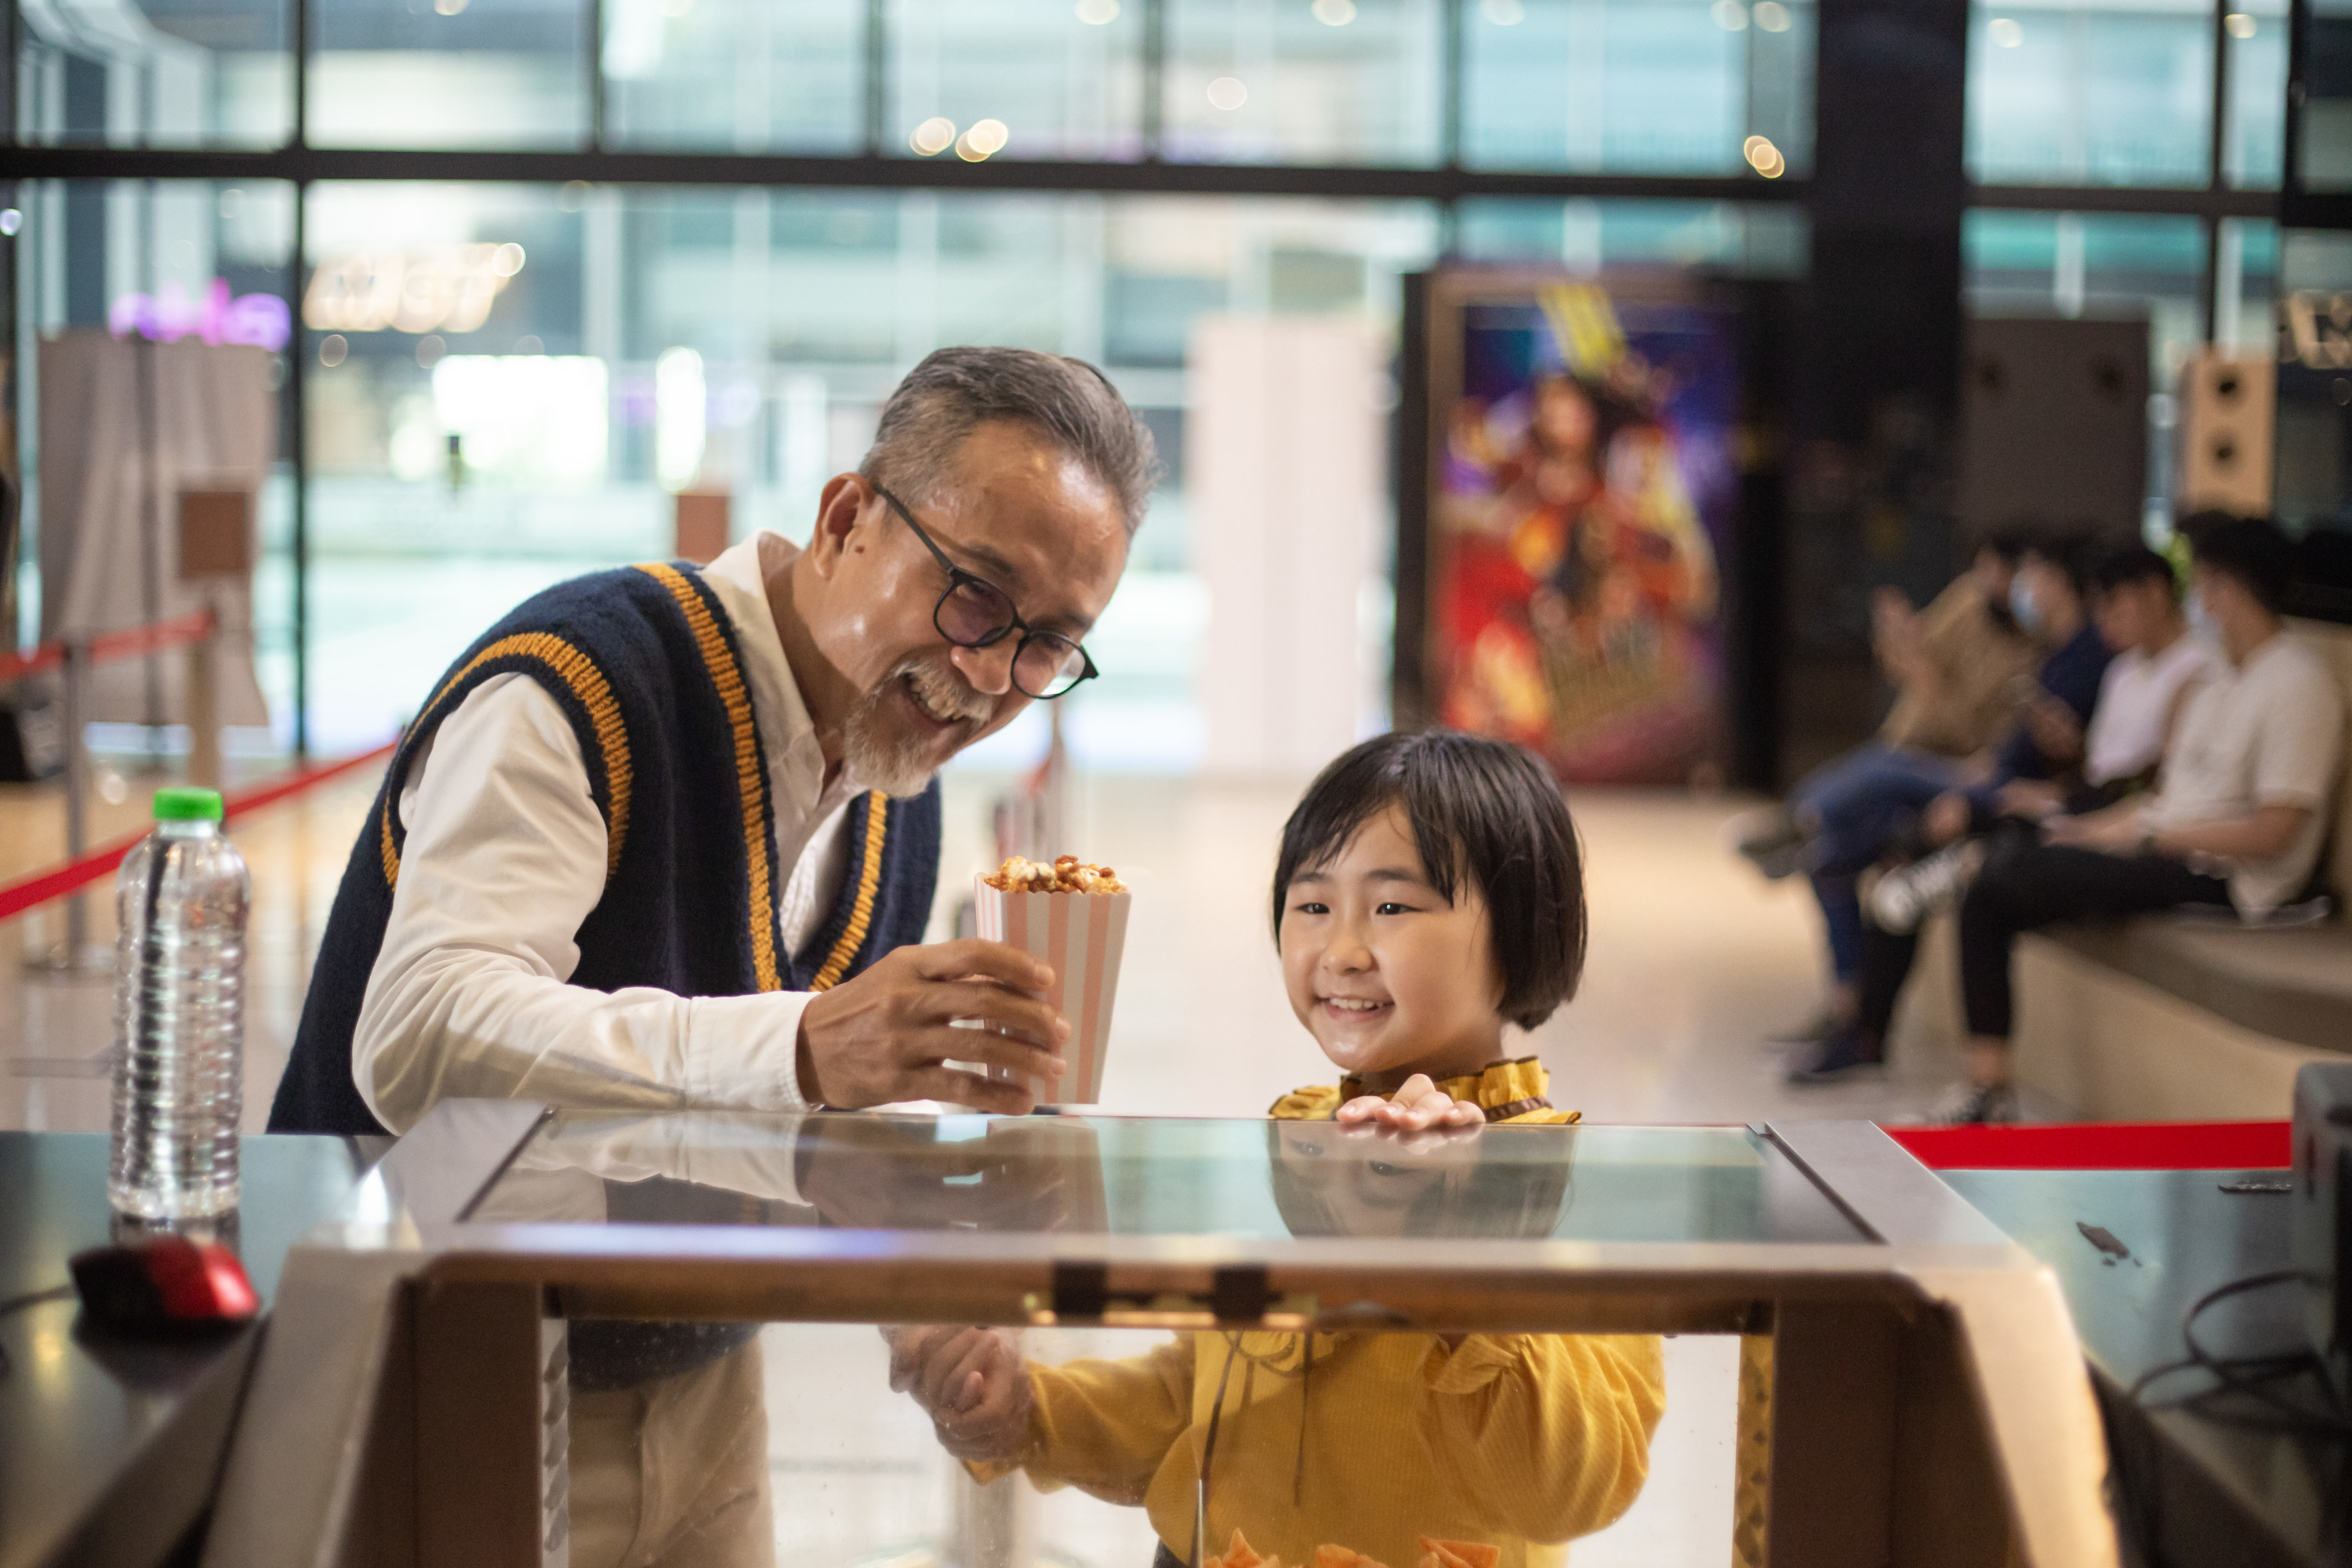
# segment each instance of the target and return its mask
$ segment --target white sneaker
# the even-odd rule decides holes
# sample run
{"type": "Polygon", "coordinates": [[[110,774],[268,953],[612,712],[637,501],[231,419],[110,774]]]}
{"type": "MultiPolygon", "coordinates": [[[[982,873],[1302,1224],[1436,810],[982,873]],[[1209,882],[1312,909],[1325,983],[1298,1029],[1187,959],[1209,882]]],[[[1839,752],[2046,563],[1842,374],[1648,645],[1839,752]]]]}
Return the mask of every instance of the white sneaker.
{"type": "Polygon", "coordinates": [[[1916,931],[1930,914],[1954,905],[1974,874],[1973,846],[1964,840],[1911,864],[1886,872],[1878,879],[1869,893],[1869,909],[1874,922],[1883,931],[1902,935],[1916,931]]]}
{"type": "Polygon", "coordinates": [[[2015,1090],[2011,1086],[1979,1086],[1962,1082],[1946,1093],[1931,1113],[1930,1121],[1941,1125],[2010,1124],[2021,1120],[2015,1090]]]}

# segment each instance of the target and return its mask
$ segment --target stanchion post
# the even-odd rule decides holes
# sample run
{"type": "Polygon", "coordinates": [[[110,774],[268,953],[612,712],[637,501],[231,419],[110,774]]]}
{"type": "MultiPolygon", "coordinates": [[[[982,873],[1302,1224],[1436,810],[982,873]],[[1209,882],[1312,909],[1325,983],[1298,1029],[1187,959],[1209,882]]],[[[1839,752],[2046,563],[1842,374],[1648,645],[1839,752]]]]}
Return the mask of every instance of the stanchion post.
{"type": "MultiPolygon", "coordinates": [[[[79,859],[87,851],[89,799],[92,780],[86,742],[89,647],[85,639],[76,638],[67,643],[63,669],[63,689],[68,860],[79,859]]],[[[88,938],[87,894],[77,890],[68,901],[65,955],[68,968],[83,952],[88,938]]]]}
{"type": "MultiPolygon", "coordinates": [[[[62,658],[62,705],[64,711],[64,778],[68,859],[79,860],[89,848],[89,801],[92,786],[90,760],[86,747],[90,648],[87,636],[66,639],[62,658]]],[[[31,969],[57,979],[101,976],[111,972],[112,953],[89,942],[88,893],[78,889],[67,898],[65,939],[28,963],[31,969]]]]}
{"type": "Polygon", "coordinates": [[[217,716],[215,646],[221,620],[216,611],[209,613],[204,633],[189,646],[184,710],[190,734],[188,772],[191,784],[218,790],[223,779],[223,757],[217,716]]]}

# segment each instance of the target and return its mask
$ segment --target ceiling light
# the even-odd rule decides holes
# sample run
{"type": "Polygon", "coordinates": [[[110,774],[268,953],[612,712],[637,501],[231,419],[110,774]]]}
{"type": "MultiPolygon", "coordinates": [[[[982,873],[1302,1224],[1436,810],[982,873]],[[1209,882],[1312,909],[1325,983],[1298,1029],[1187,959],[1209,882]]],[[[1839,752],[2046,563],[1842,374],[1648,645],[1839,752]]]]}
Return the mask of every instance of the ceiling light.
{"type": "Polygon", "coordinates": [[[1003,150],[1009,141],[1009,130],[1003,121],[991,118],[976,121],[956,143],[958,154],[967,161],[977,162],[1003,150]]]}
{"type": "Polygon", "coordinates": [[[1753,8],[1753,19],[1757,26],[1765,32],[1777,34],[1788,31],[1793,22],[1788,8],[1778,0],[1760,0],[1753,8]]]}
{"type": "Polygon", "coordinates": [[[1213,80],[1207,87],[1206,95],[1213,107],[1228,111],[1237,110],[1247,100],[1246,86],[1236,78],[1226,76],[1213,80]]]}
{"type": "Polygon", "coordinates": [[[1989,23],[1987,32],[1989,38],[1995,46],[2006,48],[2017,47],[2022,43],[2022,28],[2015,19],[1997,16],[1989,23]]]}
{"type": "Polygon", "coordinates": [[[1358,11],[1352,0],[1314,0],[1310,11],[1317,20],[1329,26],[1343,26],[1354,21],[1358,11]]]}
{"type": "Polygon", "coordinates": [[[1486,20],[1495,26],[1507,26],[1518,25],[1524,18],[1525,11],[1520,0],[1482,0],[1481,12],[1486,20]]]}
{"type": "Polygon", "coordinates": [[[2254,16],[2246,13],[2230,13],[2225,18],[2225,25],[2231,36],[2241,40],[2253,37],[2257,31],[2257,22],[2254,16]]]}
{"type": "Polygon", "coordinates": [[[1118,0],[1078,0],[1076,9],[1076,16],[1083,23],[1093,26],[1105,26],[1117,18],[1120,11],[1118,0]]]}
{"type": "Polygon", "coordinates": [[[925,121],[915,129],[910,139],[911,145],[919,153],[927,156],[936,154],[953,145],[957,138],[957,128],[953,122],[942,117],[934,117],[925,121]]]}
{"type": "Polygon", "coordinates": [[[499,245],[492,251],[489,259],[489,271],[500,278],[512,278],[524,268],[526,257],[525,248],[519,243],[508,242],[499,245]]]}
{"type": "Polygon", "coordinates": [[[1759,174],[1767,178],[1778,178],[1786,171],[1785,158],[1769,138],[1758,134],[1748,136],[1743,145],[1743,152],[1747,160],[1759,174]]]}

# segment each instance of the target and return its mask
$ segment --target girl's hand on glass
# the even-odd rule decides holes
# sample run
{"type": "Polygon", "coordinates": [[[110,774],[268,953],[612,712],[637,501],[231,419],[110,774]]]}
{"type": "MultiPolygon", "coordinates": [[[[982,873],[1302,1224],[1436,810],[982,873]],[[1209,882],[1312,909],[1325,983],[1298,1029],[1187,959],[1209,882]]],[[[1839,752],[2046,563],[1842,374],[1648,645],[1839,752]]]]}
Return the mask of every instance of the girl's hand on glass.
{"type": "Polygon", "coordinates": [[[1427,1074],[1415,1073],[1389,1099],[1369,1094],[1348,1101],[1338,1110],[1335,1120],[1344,1125],[1418,1132],[1437,1129],[1462,1130],[1483,1128],[1486,1120],[1483,1109],[1470,1102],[1456,1100],[1439,1090],[1427,1074]]]}

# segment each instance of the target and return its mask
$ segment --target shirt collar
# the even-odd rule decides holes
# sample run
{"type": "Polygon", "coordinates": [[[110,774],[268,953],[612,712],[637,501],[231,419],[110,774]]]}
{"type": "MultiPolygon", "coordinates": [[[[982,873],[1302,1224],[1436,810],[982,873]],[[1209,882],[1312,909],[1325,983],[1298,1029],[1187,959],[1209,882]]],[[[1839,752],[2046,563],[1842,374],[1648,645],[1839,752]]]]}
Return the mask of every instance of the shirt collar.
{"type": "Polygon", "coordinates": [[[803,692],[784,650],[767,595],[761,541],[788,563],[800,548],[780,536],[762,531],[730,547],[703,568],[702,575],[719,597],[735,630],[753,701],[755,721],[770,752],[770,767],[799,812],[805,816],[824,803],[849,795],[859,787],[845,769],[830,792],[824,788],[825,762],[803,692]]]}

